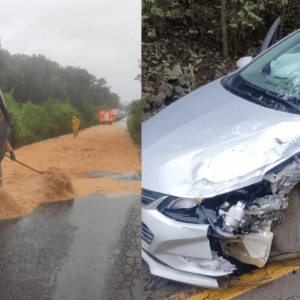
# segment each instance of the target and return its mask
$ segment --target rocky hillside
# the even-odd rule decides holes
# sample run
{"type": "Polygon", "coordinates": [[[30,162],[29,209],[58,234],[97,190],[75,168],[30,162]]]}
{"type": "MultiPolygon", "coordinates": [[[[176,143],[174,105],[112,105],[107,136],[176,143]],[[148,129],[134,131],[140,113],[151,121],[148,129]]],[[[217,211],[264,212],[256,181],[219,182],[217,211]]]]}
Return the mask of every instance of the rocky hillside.
{"type": "Polygon", "coordinates": [[[170,104],[196,89],[218,78],[231,73],[236,70],[236,62],[239,57],[229,58],[225,61],[222,57],[222,53],[217,48],[206,48],[201,46],[201,43],[188,42],[186,43],[175,38],[171,41],[163,40],[153,43],[142,43],[142,55],[143,59],[142,66],[142,80],[143,84],[142,97],[142,106],[143,112],[142,121],[146,120],[170,104]]]}

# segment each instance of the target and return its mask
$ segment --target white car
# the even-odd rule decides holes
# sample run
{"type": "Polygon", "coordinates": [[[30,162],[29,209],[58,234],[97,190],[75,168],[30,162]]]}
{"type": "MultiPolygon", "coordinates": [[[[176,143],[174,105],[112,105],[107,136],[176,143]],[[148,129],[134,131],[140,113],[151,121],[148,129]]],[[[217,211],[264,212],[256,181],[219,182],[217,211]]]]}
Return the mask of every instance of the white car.
{"type": "Polygon", "coordinates": [[[238,270],[247,270],[248,266],[263,267],[270,258],[295,256],[300,254],[300,202],[296,191],[290,192],[300,180],[300,55],[300,29],[271,46],[274,33],[280,21],[278,19],[269,32],[260,54],[255,59],[246,59],[247,65],[228,76],[217,80],[198,89],[170,105],[142,125],[142,257],[150,267],[150,272],[154,275],[189,284],[213,288],[224,288],[238,270]]]}

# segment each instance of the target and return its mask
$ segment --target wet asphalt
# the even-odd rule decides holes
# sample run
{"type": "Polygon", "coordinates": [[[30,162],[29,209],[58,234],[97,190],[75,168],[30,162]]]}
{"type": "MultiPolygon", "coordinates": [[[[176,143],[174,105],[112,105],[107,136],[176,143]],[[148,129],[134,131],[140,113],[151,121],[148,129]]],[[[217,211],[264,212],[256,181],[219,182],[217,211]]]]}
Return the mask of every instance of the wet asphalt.
{"type": "MultiPolygon", "coordinates": [[[[123,117],[124,118],[117,120],[119,121],[117,121],[112,124],[123,126],[127,126],[127,116],[123,117]]],[[[125,128],[124,130],[126,130],[125,128]]]]}
{"type": "Polygon", "coordinates": [[[97,300],[116,299],[141,300],[140,285],[137,278],[141,267],[140,246],[140,195],[134,195],[109,198],[103,195],[90,195],[76,199],[43,204],[37,207],[33,214],[17,219],[0,223],[0,300],[28,299],[59,300],[97,300]],[[126,297],[119,298],[120,292],[126,297]]]}
{"type": "Polygon", "coordinates": [[[300,285],[299,287],[300,279],[300,273],[299,269],[281,277],[278,279],[262,285],[257,288],[247,292],[239,296],[232,298],[235,300],[249,300],[247,299],[255,300],[259,300],[263,299],[268,300],[300,300],[300,285]]]}

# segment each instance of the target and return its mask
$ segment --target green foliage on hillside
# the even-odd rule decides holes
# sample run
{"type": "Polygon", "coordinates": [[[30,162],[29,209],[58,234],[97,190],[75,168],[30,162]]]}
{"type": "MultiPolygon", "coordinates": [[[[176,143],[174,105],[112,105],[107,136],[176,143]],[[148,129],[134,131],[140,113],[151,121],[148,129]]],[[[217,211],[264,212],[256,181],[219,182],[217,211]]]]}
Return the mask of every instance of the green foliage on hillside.
{"type": "Polygon", "coordinates": [[[72,132],[71,120],[74,115],[80,120],[80,129],[84,129],[88,124],[79,112],[68,101],[62,102],[50,98],[42,105],[37,105],[29,101],[29,102],[22,104],[18,104],[14,99],[12,93],[6,93],[4,96],[11,119],[12,119],[13,125],[9,138],[11,145],[15,148],[36,142],[55,137],[72,132]]]}
{"type": "Polygon", "coordinates": [[[140,146],[141,146],[141,126],[142,106],[142,100],[137,100],[132,102],[132,106],[129,114],[127,123],[129,132],[134,142],[140,146]]]}
{"type": "MultiPolygon", "coordinates": [[[[175,38],[183,42],[192,41],[199,44],[204,47],[217,46],[222,50],[222,42],[221,3],[224,1],[225,7],[225,16],[229,54],[240,55],[245,55],[250,48],[259,47],[272,23],[280,16],[282,21],[279,31],[279,35],[284,36],[294,30],[300,28],[300,21],[299,17],[300,9],[300,5],[298,0],[261,0],[254,1],[240,0],[208,0],[197,1],[193,0],[189,1],[183,0],[142,0],[142,19],[143,41],[147,43],[159,42],[175,38]]],[[[176,47],[181,48],[180,43],[177,43],[176,47]]]]}

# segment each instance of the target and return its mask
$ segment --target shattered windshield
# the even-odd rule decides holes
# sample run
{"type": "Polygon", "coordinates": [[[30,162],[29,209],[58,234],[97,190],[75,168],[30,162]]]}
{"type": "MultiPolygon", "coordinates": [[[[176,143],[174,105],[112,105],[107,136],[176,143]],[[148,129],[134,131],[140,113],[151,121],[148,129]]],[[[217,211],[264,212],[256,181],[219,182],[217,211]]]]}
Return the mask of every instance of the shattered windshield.
{"type": "Polygon", "coordinates": [[[248,100],[255,102],[260,105],[278,110],[300,114],[300,32],[297,32],[286,39],[273,48],[268,51],[260,58],[252,63],[241,72],[235,73],[231,79],[226,81],[230,86],[232,92],[239,92],[239,95],[248,100]]]}

